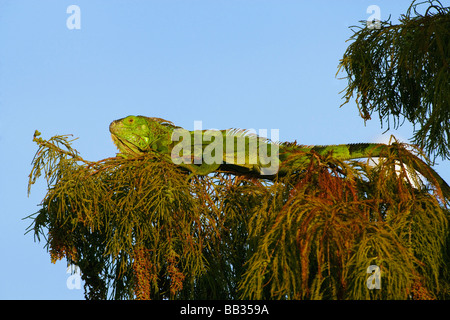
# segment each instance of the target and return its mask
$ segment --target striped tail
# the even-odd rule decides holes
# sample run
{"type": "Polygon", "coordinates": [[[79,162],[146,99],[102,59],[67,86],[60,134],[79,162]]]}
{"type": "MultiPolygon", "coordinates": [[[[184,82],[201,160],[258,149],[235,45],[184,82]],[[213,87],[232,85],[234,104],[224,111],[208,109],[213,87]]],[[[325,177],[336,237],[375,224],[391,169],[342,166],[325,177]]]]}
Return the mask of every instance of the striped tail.
{"type": "Polygon", "coordinates": [[[288,170],[283,166],[283,162],[289,163],[289,166],[296,167],[302,164],[307,160],[301,153],[313,151],[322,156],[325,156],[331,153],[334,158],[341,160],[349,160],[367,158],[378,158],[393,159],[399,164],[403,164],[407,167],[415,170],[436,187],[436,190],[443,203],[450,201],[450,187],[446,182],[430,165],[406,148],[404,143],[394,143],[390,145],[383,144],[369,143],[344,144],[340,145],[316,146],[304,146],[293,143],[288,143],[280,146],[280,155],[281,167],[279,172],[279,176],[285,175],[288,170]]]}

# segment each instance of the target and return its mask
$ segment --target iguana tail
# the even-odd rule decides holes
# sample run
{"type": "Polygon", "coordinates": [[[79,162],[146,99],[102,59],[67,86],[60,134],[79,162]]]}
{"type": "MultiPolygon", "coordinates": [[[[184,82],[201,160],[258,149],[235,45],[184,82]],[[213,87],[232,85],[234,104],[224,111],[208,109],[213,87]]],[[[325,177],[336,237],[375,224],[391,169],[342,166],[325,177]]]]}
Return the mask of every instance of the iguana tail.
{"type": "Polygon", "coordinates": [[[346,160],[362,158],[375,157],[379,157],[387,145],[383,144],[369,143],[343,144],[339,145],[309,146],[304,146],[298,145],[294,143],[288,143],[280,146],[280,161],[286,160],[292,153],[299,152],[306,152],[313,151],[317,153],[322,156],[326,155],[332,151],[334,157],[342,160],[346,160]]]}
{"type": "Polygon", "coordinates": [[[307,159],[299,154],[312,151],[322,156],[332,153],[332,156],[340,160],[347,160],[367,158],[379,158],[392,159],[404,164],[409,168],[413,169],[420,174],[436,187],[438,193],[444,203],[450,200],[450,187],[431,166],[410,151],[405,148],[404,144],[398,143],[394,143],[390,145],[373,143],[344,144],[340,145],[314,146],[303,146],[291,143],[280,146],[280,158],[281,166],[278,175],[283,175],[287,173],[287,168],[283,166],[283,162],[289,162],[289,169],[292,169],[302,164],[307,159]],[[300,156],[295,156],[296,153],[300,156]]]}

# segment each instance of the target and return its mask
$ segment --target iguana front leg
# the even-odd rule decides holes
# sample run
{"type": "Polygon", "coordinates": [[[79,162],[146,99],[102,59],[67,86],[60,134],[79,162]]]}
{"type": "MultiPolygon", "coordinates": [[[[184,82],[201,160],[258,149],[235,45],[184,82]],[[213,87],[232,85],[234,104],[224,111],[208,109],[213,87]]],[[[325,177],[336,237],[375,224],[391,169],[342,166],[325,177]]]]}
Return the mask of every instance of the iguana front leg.
{"type": "Polygon", "coordinates": [[[175,161],[169,155],[165,155],[168,161],[172,161],[174,163],[178,166],[183,168],[186,169],[191,172],[188,177],[188,181],[191,178],[195,175],[207,175],[214,172],[219,169],[219,168],[221,164],[219,163],[215,163],[209,164],[202,160],[203,161],[199,164],[192,163],[192,159],[187,163],[183,162],[175,161]]]}
{"type": "Polygon", "coordinates": [[[178,164],[182,167],[192,172],[188,175],[188,180],[192,178],[193,176],[198,175],[206,175],[211,173],[217,170],[220,166],[220,164],[212,163],[214,164],[208,164],[204,162],[203,161],[200,165],[192,164],[183,164],[185,163],[178,164]]]}

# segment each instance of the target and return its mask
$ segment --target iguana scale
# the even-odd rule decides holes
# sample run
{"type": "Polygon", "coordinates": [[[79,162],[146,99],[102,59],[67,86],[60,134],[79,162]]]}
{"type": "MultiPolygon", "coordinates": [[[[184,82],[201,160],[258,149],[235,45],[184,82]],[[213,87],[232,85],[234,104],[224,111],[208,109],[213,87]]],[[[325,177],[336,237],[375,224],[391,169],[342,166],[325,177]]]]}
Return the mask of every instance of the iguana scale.
{"type": "MultiPolygon", "coordinates": [[[[278,166],[295,152],[301,151],[306,152],[313,151],[321,155],[325,155],[332,152],[334,157],[341,160],[345,160],[383,156],[388,146],[384,144],[372,143],[363,143],[321,146],[305,146],[294,143],[274,143],[243,130],[199,131],[187,131],[169,121],[159,118],[140,116],[129,116],[113,121],[109,127],[113,141],[119,150],[122,157],[134,157],[151,152],[162,154],[171,158],[173,162],[190,171],[192,175],[205,175],[219,170],[226,172],[242,173],[269,179],[286,174],[288,169],[278,166]],[[261,156],[260,152],[264,148],[265,152],[266,157],[261,156]],[[218,148],[212,150],[213,141],[218,148]],[[222,154],[214,154],[218,149],[222,154]],[[179,146],[185,146],[184,150],[179,146]]],[[[433,169],[420,159],[416,157],[420,166],[413,168],[427,179],[438,184],[447,198],[450,199],[450,188],[447,184],[433,169]]]]}

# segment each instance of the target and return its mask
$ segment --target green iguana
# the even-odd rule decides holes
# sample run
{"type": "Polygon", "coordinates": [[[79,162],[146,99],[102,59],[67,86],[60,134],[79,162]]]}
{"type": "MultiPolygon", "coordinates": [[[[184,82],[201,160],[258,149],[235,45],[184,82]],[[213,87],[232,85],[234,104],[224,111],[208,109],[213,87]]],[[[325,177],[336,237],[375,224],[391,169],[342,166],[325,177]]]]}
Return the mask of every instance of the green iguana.
{"type": "MultiPolygon", "coordinates": [[[[286,174],[287,169],[279,165],[295,152],[301,151],[305,152],[314,151],[322,156],[332,152],[334,157],[341,160],[345,160],[383,156],[389,146],[384,144],[365,143],[319,146],[304,146],[293,143],[275,143],[243,130],[223,130],[219,131],[205,130],[188,131],[164,119],[141,116],[130,116],[114,121],[110,125],[110,131],[114,142],[120,152],[118,155],[124,157],[135,157],[150,152],[155,152],[170,157],[173,162],[190,171],[192,175],[205,175],[219,170],[225,172],[242,173],[269,179],[273,179],[276,175],[281,176],[286,174]]],[[[439,185],[446,198],[450,200],[450,188],[444,180],[428,165],[422,160],[415,156],[415,169],[431,182],[439,185]]]]}

